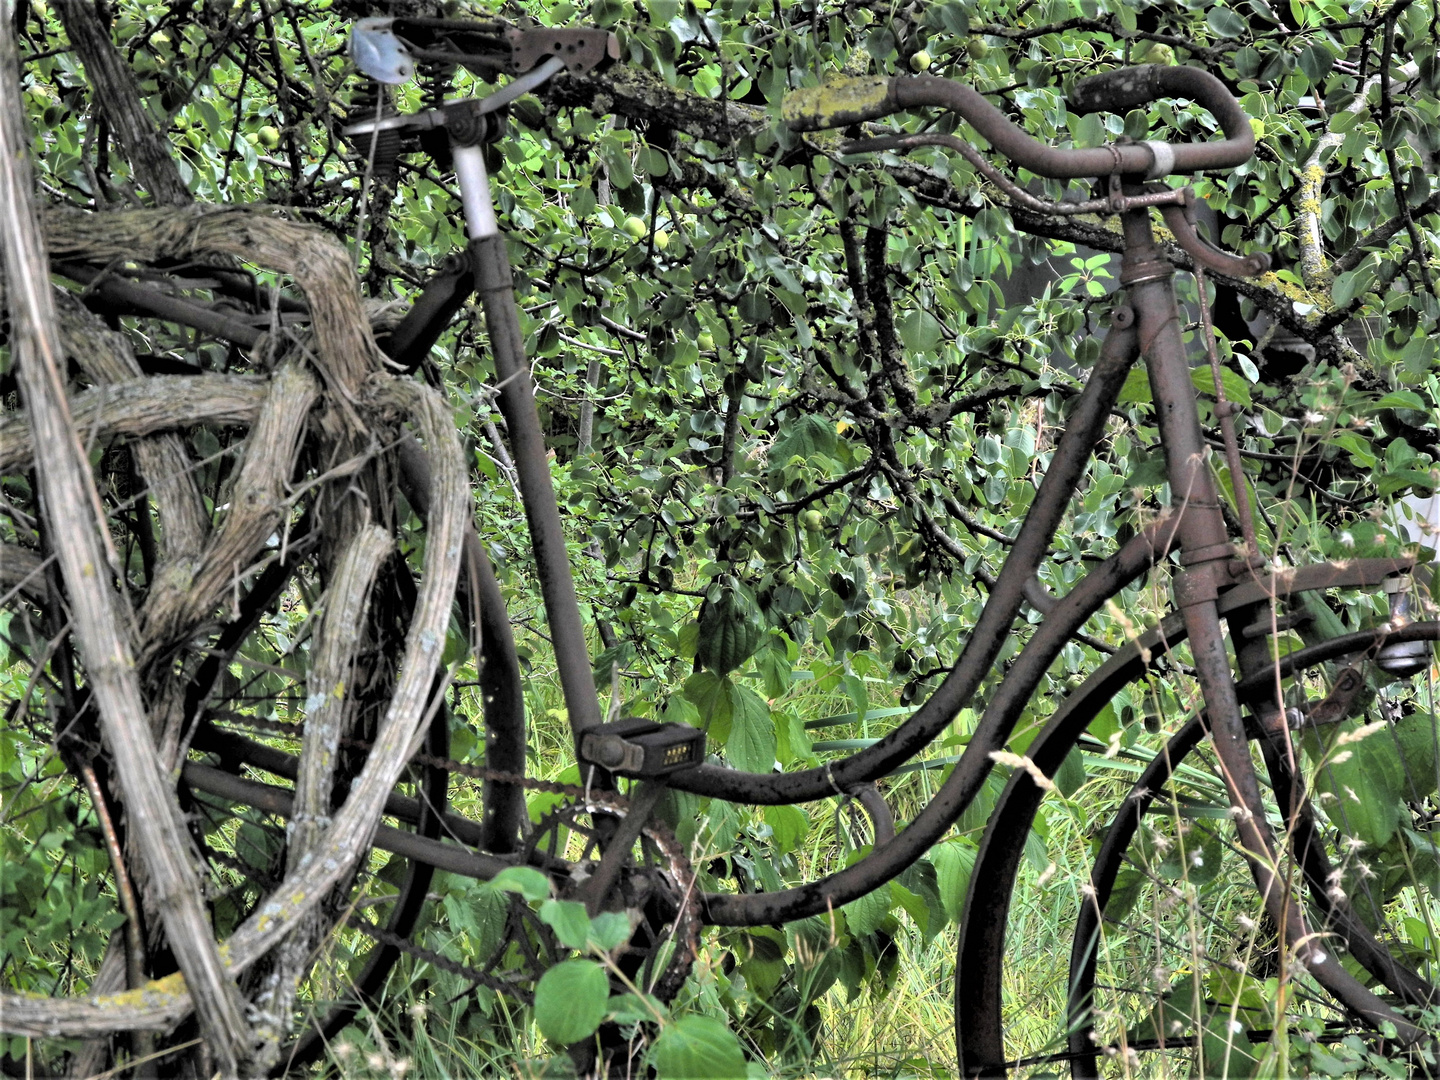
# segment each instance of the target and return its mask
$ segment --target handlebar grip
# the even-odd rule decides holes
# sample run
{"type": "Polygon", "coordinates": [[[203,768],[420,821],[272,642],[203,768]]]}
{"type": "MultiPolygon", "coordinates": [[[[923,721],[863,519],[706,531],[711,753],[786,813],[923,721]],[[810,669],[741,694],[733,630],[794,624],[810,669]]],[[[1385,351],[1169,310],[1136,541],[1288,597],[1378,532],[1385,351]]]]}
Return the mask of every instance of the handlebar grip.
{"type": "Polygon", "coordinates": [[[800,89],[787,94],[782,104],[782,118],[791,130],[799,132],[841,127],[868,120],[877,119],[901,110],[903,106],[897,101],[894,90],[894,80],[890,77],[865,76],[840,79],[816,87],[800,89]]]}

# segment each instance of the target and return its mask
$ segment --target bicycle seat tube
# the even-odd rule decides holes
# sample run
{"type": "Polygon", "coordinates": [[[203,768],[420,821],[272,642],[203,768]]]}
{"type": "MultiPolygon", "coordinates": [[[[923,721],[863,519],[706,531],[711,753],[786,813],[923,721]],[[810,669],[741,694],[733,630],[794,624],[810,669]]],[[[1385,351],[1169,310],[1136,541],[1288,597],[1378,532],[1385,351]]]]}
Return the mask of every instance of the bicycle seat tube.
{"type": "Polygon", "coordinates": [[[470,240],[469,248],[484,313],[499,391],[499,403],[508,431],[563,693],[577,749],[580,734],[602,720],[547,456],[547,451],[535,404],[533,383],[525,356],[505,238],[497,225],[482,146],[491,122],[482,115],[471,128],[451,129],[452,153],[470,240]]]}

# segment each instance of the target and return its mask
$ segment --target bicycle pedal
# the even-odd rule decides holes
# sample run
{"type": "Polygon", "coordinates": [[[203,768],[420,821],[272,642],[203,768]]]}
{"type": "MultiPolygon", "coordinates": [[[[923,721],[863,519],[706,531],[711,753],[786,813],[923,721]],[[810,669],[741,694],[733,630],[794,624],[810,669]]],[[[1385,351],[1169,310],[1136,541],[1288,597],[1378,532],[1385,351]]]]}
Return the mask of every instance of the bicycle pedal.
{"type": "Polygon", "coordinates": [[[706,739],[704,731],[681,723],[660,723],[639,718],[628,718],[591,728],[582,735],[579,756],[583,762],[599,766],[619,775],[641,778],[655,778],[697,766],[704,761],[706,739]]]}

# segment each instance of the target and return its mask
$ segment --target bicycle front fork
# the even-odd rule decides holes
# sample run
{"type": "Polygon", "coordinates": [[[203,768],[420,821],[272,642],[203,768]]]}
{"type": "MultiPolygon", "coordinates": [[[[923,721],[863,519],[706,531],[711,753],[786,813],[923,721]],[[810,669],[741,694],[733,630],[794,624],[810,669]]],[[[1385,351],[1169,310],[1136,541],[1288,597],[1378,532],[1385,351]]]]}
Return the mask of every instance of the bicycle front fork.
{"type": "MultiPolygon", "coordinates": [[[[1175,602],[1182,612],[1214,744],[1231,803],[1231,813],[1265,906],[1295,959],[1336,999],[1377,1027],[1385,1020],[1395,1025],[1400,1040],[1413,1043],[1421,1033],[1376,997],[1341,966],[1323,941],[1311,934],[1286,879],[1278,872],[1277,847],[1269,828],[1244,727],[1217,605],[1218,594],[1240,576],[1259,569],[1241,558],[1229,540],[1209,462],[1182,336],[1171,265],[1155,243],[1146,208],[1123,212],[1124,250],[1120,282],[1129,304],[1115,313],[1118,326],[1137,322],[1139,349],[1146,362],[1175,511],[1181,515],[1177,530],[1183,568],[1174,579],[1175,602]]],[[[1237,499],[1247,499],[1243,475],[1232,478],[1237,499]]]]}

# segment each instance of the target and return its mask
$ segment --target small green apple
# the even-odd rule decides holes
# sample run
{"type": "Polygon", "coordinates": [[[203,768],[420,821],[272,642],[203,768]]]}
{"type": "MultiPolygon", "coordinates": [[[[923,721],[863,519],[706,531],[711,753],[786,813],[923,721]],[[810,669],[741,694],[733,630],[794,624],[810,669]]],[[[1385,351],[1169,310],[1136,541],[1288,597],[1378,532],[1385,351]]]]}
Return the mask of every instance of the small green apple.
{"type": "Polygon", "coordinates": [[[258,132],[259,142],[268,148],[274,149],[280,145],[280,133],[278,129],[271,125],[267,125],[260,128],[258,132]]]}
{"type": "Polygon", "coordinates": [[[982,37],[977,35],[971,37],[968,41],[966,47],[967,54],[971,59],[978,60],[984,59],[988,54],[989,50],[989,46],[982,37]]]}
{"type": "Polygon", "coordinates": [[[715,348],[715,340],[712,333],[706,331],[698,335],[697,342],[698,347],[703,351],[708,352],[715,348]]]}
{"type": "Polygon", "coordinates": [[[803,512],[800,516],[802,526],[806,532],[814,534],[820,532],[824,525],[824,515],[818,510],[811,509],[803,512]]]}
{"type": "Polygon", "coordinates": [[[928,70],[932,64],[932,58],[928,51],[922,49],[912,55],[909,62],[912,69],[917,72],[922,72],[928,70]]]}
{"type": "Polygon", "coordinates": [[[663,251],[668,248],[670,241],[670,237],[668,232],[664,230],[657,230],[654,236],[654,241],[655,245],[659,250],[663,251]]]}
{"type": "Polygon", "coordinates": [[[640,218],[635,216],[629,216],[625,220],[622,226],[623,230],[636,239],[643,237],[647,231],[646,223],[640,218]]]}

